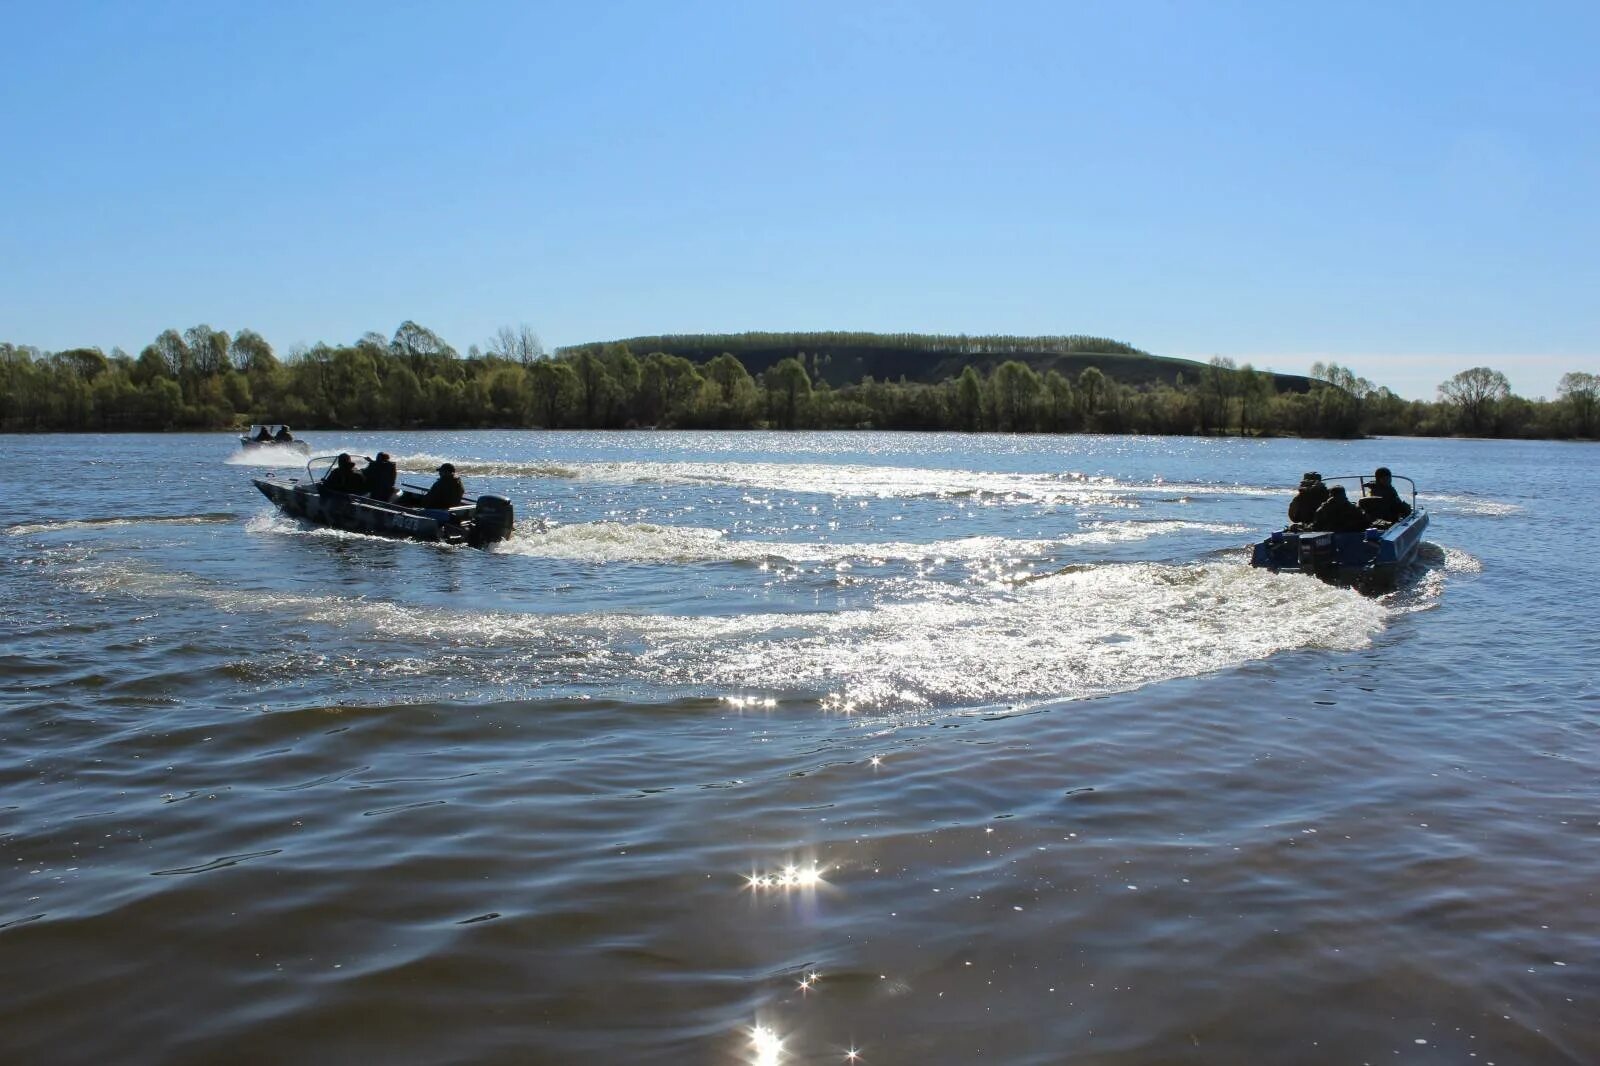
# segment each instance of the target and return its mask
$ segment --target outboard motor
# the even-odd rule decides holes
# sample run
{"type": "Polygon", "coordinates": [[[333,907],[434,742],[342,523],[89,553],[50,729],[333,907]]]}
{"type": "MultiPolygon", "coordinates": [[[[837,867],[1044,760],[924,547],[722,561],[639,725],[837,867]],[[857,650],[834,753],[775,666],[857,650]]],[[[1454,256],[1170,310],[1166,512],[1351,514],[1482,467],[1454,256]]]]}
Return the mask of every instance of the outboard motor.
{"type": "Polygon", "coordinates": [[[1324,532],[1316,535],[1301,534],[1298,541],[1299,566],[1302,571],[1312,573],[1325,579],[1333,576],[1337,573],[1338,561],[1336,557],[1333,534],[1324,532]]]}
{"type": "Polygon", "coordinates": [[[476,498],[473,521],[469,534],[469,543],[478,546],[507,539],[512,533],[514,522],[514,511],[511,501],[503,496],[485,494],[476,498]]]}

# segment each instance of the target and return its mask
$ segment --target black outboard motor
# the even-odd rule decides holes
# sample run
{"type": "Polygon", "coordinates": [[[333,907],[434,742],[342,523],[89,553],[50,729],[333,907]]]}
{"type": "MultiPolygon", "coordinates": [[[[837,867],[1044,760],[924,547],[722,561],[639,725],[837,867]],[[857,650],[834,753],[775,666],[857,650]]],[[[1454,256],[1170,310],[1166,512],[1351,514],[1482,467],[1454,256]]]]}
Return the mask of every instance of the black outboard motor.
{"type": "Polygon", "coordinates": [[[1335,552],[1334,538],[1332,533],[1323,532],[1315,534],[1301,534],[1298,541],[1299,566],[1302,571],[1311,573],[1328,580],[1337,574],[1338,562],[1335,552]]]}
{"type": "Polygon", "coordinates": [[[480,495],[476,500],[472,524],[468,534],[469,543],[475,547],[507,539],[513,534],[514,512],[512,504],[508,498],[497,495],[480,495]]]}

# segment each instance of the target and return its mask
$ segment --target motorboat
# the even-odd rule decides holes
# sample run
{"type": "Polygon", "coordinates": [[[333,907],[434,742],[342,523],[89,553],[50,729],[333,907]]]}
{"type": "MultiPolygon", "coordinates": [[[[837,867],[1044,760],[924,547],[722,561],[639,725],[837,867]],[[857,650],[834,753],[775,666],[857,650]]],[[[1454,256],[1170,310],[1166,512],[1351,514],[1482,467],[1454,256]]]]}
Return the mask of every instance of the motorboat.
{"type": "MultiPolygon", "coordinates": [[[[1427,509],[1417,504],[1415,483],[1411,479],[1394,474],[1393,481],[1406,483],[1410,492],[1410,514],[1392,522],[1374,517],[1363,530],[1343,532],[1316,531],[1295,523],[1274,532],[1253,547],[1251,565],[1272,570],[1309,573],[1330,582],[1379,591],[1390,589],[1418,554],[1429,519],[1427,509]]],[[[1321,479],[1325,484],[1350,483],[1358,489],[1357,507],[1370,516],[1379,512],[1381,501],[1364,493],[1374,479],[1365,475],[1343,475],[1321,479]]]]}
{"type": "Polygon", "coordinates": [[[290,452],[309,457],[310,447],[306,442],[293,438],[290,426],[278,424],[250,425],[246,432],[240,435],[239,440],[241,448],[248,452],[255,451],[269,452],[273,451],[290,452]]]}
{"type": "MultiPolygon", "coordinates": [[[[363,534],[482,547],[511,537],[514,524],[514,510],[509,498],[490,494],[480,495],[471,503],[446,509],[424,507],[329,489],[322,483],[337,461],[337,456],[321,456],[307,461],[305,478],[272,476],[251,479],[254,486],[285,514],[310,523],[363,534]]],[[[414,499],[407,493],[401,500],[414,499]]]]}

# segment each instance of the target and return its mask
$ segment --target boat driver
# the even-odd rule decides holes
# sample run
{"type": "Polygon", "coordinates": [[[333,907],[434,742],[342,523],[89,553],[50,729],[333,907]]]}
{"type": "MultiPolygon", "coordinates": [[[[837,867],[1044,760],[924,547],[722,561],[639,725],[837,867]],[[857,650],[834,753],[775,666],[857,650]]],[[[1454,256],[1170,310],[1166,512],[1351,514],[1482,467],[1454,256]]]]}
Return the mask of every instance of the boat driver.
{"type": "Polygon", "coordinates": [[[273,438],[268,426],[261,425],[258,432],[252,439],[257,442],[267,443],[272,441],[273,438]]]}
{"type": "Polygon", "coordinates": [[[465,497],[464,485],[456,473],[453,464],[446,462],[437,467],[438,478],[417,505],[424,508],[446,509],[460,505],[465,497]]]}
{"type": "Polygon", "coordinates": [[[287,425],[282,425],[274,435],[273,440],[278,443],[287,443],[295,440],[287,425]]]}
{"type": "Polygon", "coordinates": [[[1365,497],[1376,502],[1371,503],[1363,502],[1363,509],[1375,518],[1397,523],[1412,513],[1412,507],[1402,499],[1392,481],[1392,473],[1388,467],[1380,467],[1375,470],[1373,480],[1365,485],[1365,497]]]}
{"type": "Polygon", "coordinates": [[[363,494],[367,491],[367,485],[360,472],[355,469],[352,457],[347,453],[340,453],[335,466],[322,480],[321,485],[323,491],[363,494]]]}

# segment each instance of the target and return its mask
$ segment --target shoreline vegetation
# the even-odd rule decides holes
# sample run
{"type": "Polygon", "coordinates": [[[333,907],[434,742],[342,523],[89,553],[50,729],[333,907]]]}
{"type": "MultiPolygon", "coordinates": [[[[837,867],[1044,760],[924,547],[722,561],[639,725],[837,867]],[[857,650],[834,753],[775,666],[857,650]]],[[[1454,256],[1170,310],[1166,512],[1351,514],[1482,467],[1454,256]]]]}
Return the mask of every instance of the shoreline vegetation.
{"type": "Polygon", "coordinates": [[[280,358],[260,334],[247,329],[232,335],[205,325],[165,331],[137,355],[86,347],[50,352],[0,341],[0,432],[147,432],[226,429],[252,423],[287,423],[299,429],[854,429],[1352,438],[1379,435],[1594,439],[1600,416],[1600,375],[1574,371],[1563,376],[1555,401],[1512,395],[1504,373],[1485,367],[1469,368],[1440,384],[1436,401],[1408,401],[1336,364],[1314,364],[1309,376],[1277,374],[1221,357],[1202,362],[1153,355],[1121,342],[1090,336],[1022,337],[831,332],[668,335],[572,346],[548,353],[530,327],[503,328],[487,343],[461,354],[431,330],[407,320],[389,337],[369,332],[352,344],[297,347],[280,358]]]}

